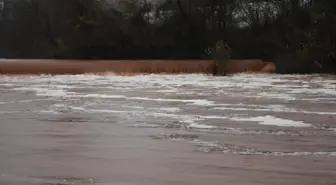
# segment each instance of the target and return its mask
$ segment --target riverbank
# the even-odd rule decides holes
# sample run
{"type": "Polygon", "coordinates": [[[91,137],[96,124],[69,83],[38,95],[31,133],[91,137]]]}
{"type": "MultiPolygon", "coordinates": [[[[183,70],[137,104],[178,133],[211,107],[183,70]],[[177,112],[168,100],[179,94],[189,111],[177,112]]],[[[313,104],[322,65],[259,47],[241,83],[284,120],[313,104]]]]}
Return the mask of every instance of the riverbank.
{"type": "MultiPolygon", "coordinates": [[[[118,75],[153,74],[189,74],[194,73],[213,74],[215,67],[215,62],[212,60],[155,60],[72,60],[44,59],[0,59],[0,74],[7,75],[29,75],[50,74],[54,75],[63,74],[83,74],[88,73],[99,74],[114,73],[118,75]]],[[[268,62],[256,59],[230,59],[219,65],[217,71],[218,73],[231,74],[239,73],[260,74],[268,74],[272,73],[281,74],[335,74],[336,69],[326,66],[323,67],[315,66],[317,64],[305,65],[301,66],[297,65],[272,62],[268,62]]]]}
{"type": "MultiPolygon", "coordinates": [[[[162,73],[169,74],[180,74],[197,73],[212,74],[214,70],[215,64],[213,60],[64,60],[42,59],[2,59],[0,62],[0,73],[8,75],[29,74],[76,74],[93,73],[98,74],[112,72],[110,73],[123,74],[158,74],[162,73]]],[[[270,63],[259,60],[229,60],[219,67],[219,72],[228,73],[240,73],[244,72],[251,73],[275,73],[275,64],[270,63]]]]}

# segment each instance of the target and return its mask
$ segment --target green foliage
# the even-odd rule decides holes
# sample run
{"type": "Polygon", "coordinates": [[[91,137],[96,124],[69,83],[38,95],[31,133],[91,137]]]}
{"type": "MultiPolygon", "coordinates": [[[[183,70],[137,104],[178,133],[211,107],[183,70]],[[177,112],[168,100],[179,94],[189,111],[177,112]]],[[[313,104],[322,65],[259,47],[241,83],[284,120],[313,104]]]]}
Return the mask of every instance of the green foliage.
{"type": "Polygon", "coordinates": [[[286,66],[286,69],[299,65],[304,68],[317,61],[325,68],[333,68],[329,66],[336,66],[335,58],[336,46],[336,1],[324,0],[194,0],[166,0],[160,1],[140,0],[120,0],[115,3],[105,0],[5,0],[5,6],[0,23],[0,57],[38,58],[47,56],[61,58],[136,59],[166,58],[173,59],[182,59],[208,57],[220,52],[214,52],[217,47],[213,47],[213,43],[225,40],[225,44],[230,45],[230,58],[258,58],[277,62],[277,66],[286,66]]]}
{"type": "Polygon", "coordinates": [[[78,20],[82,23],[86,25],[88,25],[93,26],[98,24],[99,23],[95,20],[86,18],[83,16],[78,16],[78,20]]]}
{"type": "Polygon", "coordinates": [[[64,42],[62,38],[58,38],[56,39],[55,40],[55,48],[53,49],[53,53],[52,55],[56,58],[63,58],[67,57],[67,54],[68,48],[64,42]]]}

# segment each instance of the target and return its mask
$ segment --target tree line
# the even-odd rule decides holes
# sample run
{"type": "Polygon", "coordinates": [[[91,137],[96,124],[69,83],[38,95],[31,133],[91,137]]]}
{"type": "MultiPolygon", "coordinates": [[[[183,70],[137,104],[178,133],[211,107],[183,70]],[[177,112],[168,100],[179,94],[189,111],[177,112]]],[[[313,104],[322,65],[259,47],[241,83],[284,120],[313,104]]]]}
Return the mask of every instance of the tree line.
{"type": "Polygon", "coordinates": [[[335,72],[336,66],[336,1],[332,0],[0,0],[0,58],[21,58],[96,59],[206,59],[210,56],[205,52],[219,41],[223,41],[231,50],[230,58],[239,59],[260,59],[275,62],[280,72],[335,72]]]}

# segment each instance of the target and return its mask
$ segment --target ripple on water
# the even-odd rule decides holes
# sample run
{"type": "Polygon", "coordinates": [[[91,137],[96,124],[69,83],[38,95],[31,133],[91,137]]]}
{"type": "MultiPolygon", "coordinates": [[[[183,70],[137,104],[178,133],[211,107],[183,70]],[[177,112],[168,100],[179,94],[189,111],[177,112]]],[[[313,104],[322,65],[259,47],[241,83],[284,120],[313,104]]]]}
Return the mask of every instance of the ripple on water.
{"type": "Polygon", "coordinates": [[[295,121],[287,119],[283,119],[267,115],[265,116],[254,117],[246,118],[231,118],[232,120],[237,121],[245,121],[254,122],[258,122],[258,124],[265,125],[275,126],[284,127],[309,127],[312,125],[301,121],[295,121]]]}
{"type": "Polygon", "coordinates": [[[72,117],[68,116],[70,117],[60,117],[52,118],[40,119],[40,121],[51,122],[57,122],[72,123],[81,123],[88,122],[92,121],[88,118],[78,117],[72,117]]]}
{"type": "Polygon", "coordinates": [[[190,143],[196,145],[196,151],[207,153],[213,153],[213,152],[226,154],[245,155],[253,155],[276,156],[336,156],[336,152],[330,151],[313,152],[305,151],[296,152],[278,151],[272,151],[260,150],[252,148],[245,146],[229,144],[224,144],[214,141],[207,141],[199,139],[199,136],[190,134],[158,134],[160,135],[149,136],[153,139],[165,140],[178,141],[190,143]]]}
{"type": "MultiPolygon", "coordinates": [[[[333,110],[334,105],[329,103],[335,99],[336,89],[336,82],[334,78],[309,75],[247,75],[242,74],[229,77],[215,78],[203,75],[165,75],[127,76],[70,75],[48,76],[50,75],[15,77],[0,77],[1,88],[18,92],[30,92],[37,96],[42,96],[59,103],[42,110],[38,113],[61,115],[77,112],[89,114],[93,122],[112,114],[124,118],[130,126],[147,128],[158,126],[175,129],[184,129],[195,132],[199,131],[203,133],[217,131],[225,133],[249,135],[298,135],[302,136],[317,135],[309,130],[327,130],[332,133],[336,130],[332,127],[328,128],[315,126],[319,123],[305,123],[301,121],[294,121],[287,118],[279,118],[261,113],[268,112],[304,114],[332,115],[336,114],[333,110]],[[240,125],[242,128],[228,128],[225,120],[241,122],[257,122],[262,129],[248,129],[240,125]],[[255,117],[246,117],[227,115],[222,116],[226,110],[254,112],[255,117]],[[253,100],[256,104],[269,101],[280,105],[278,106],[247,105],[241,104],[242,100],[253,100]],[[321,102],[321,111],[311,112],[304,105],[317,101],[321,102]],[[304,102],[301,110],[284,106],[285,102],[298,103],[304,102]],[[69,100],[80,99],[84,105],[75,105],[69,100]],[[221,125],[214,125],[212,119],[222,119],[221,125]],[[195,115],[187,114],[198,109],[202,112],[195,115]],[[324,102],[329,102],[328,106],[323,107],[324,102]],[[169,98],[172,93],[177,98],[169,98]],[[133,108],[127,103],[132,101],[133,108]],[[150,119],[151,123],[146,123],[146,119],[150,119]],[[239,104],[224,104],[228,102],[239,104]],[[103,106],[111,104],[109,108],[103,106]],[[159,122],[152,124],[152,120],[159,122]],[[136,122],[140,120],[144,123],[136,122]],[[159,104],[161,108],[157,108],[159,104]]],[[[279,152],[263,151],[242,146],[230,145],[207,141],[203,141],[194,136],[172,135],[165,135],[163,139],[187,141],[196,145],[199,151],[208,152],[280,156],[288,155],[292,156],[299,155],[334,155],[334,152],[279,152]]],[[[69,122],[83,122],[87,121],[69,117],[67,118],[51,118],[44,121],[69,122]]],[[[15,113],[1,109],[0,114],[15,113]]],[[[6,104],[0,103],[2,107],[6,104]]]]}
{"type": "Polygon", "coordinates": [[[25,184],[30,184],[35,185],[39,184],[44,185],[87,185],[100,183],[97,180],[89,178],[84,178],[68,176],[21,176],[13,174],[1,174],[1,182],[5,182],[7,181],[12,183],[25,184]]]}

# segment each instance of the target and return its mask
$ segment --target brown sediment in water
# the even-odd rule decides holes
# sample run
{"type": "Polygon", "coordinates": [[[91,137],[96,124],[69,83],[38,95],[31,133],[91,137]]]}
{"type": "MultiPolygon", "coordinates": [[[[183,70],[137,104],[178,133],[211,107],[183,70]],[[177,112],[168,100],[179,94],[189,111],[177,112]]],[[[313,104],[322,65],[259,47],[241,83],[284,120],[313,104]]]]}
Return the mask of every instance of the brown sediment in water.
{"type": "Polygon", "coordinates": [[[3,74],[78,74],[89,73],[104,74],[108,72],[119,74],[130,74],[153,73],[210,73],[212,70],[213,62],[204,60],[142,60],[122,60],[100,61],[62,60],[8,60],[0,62],[0,72],[3,74]]]}
{"type": "Polygon", "coordinates": [[[276,67],[274,63],[268,62],[263,61],[258,59],[250,60],[239,60],[235,59],[237,60],[229,60],[225,61],[221,67],[220,71],[222,71],[228,73],[275,73],[276,71],[276,67]]]}
{"type": "MultiPolygon", "coordinates": [[[[211,60],[87,60],[64,60],[42,59],[12,59],[10,60],[0,60],[0,74],[13,75],[26,74],[30,75],[37,74],[83,74],[87,73],[100,74],[105,74],[112,73],[120,75],[150,74],[172,74],[195,73],[200,73],[209,74],[213,72],[214,66],[214,62],[211,60]]],[[[251,71],[258,73],[270,73],[275,72],[275,65],[273,69],[269,63],[258,60],[230,60],[225,62],[225,67],[219,70],[228,73],[235,73],[251,71]]]]}

